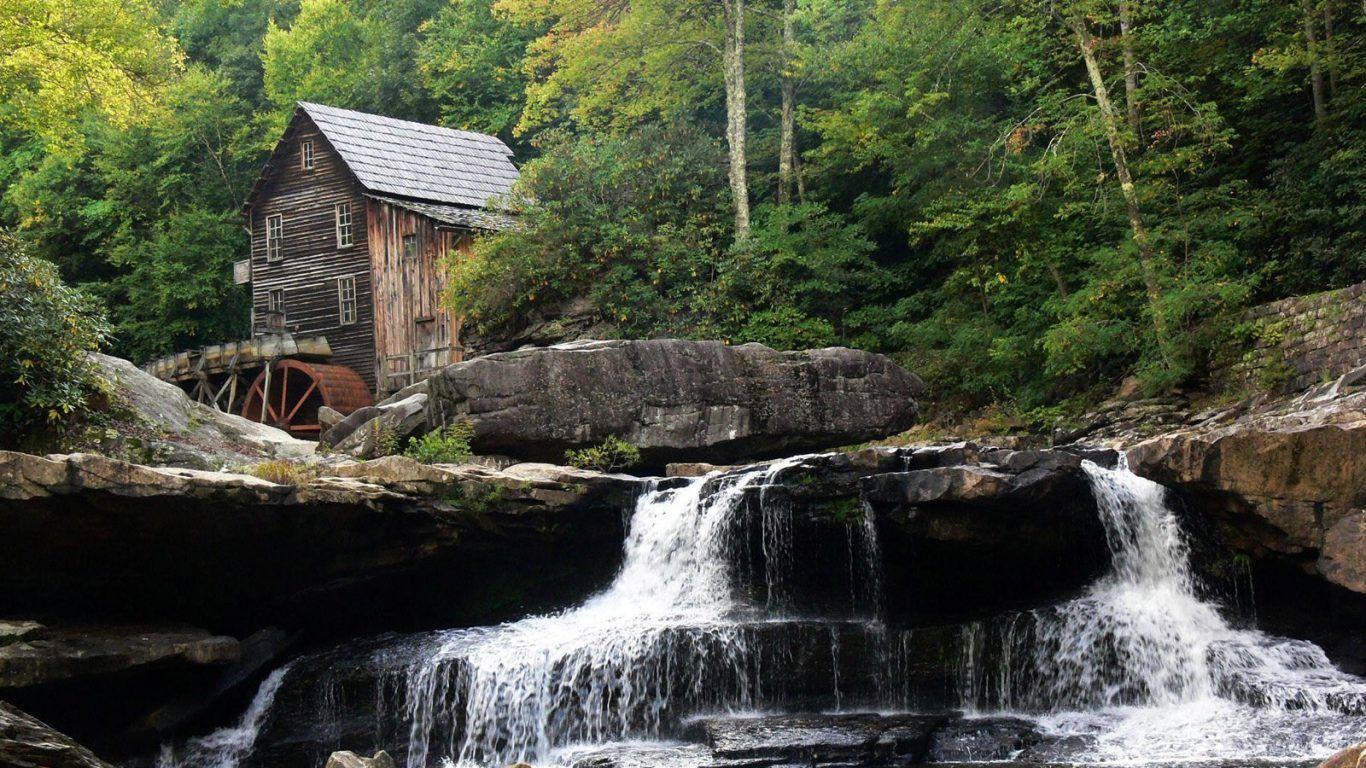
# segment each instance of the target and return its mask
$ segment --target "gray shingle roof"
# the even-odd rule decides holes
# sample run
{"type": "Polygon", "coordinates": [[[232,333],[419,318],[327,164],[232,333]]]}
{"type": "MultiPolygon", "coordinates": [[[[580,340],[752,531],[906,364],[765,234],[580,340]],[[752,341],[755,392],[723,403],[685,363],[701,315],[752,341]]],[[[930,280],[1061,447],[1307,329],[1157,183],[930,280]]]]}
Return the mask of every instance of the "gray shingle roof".
{"type": "Polygon", "coordinates": [[[508,214],[491,210],[396,199],[377,195],[367,195],[372,199],[416,212],[442,223],[454,226],[493,231],[499,231],[512,228],[515,223],[514,217],[508,214]]]}
{"type": "Polygon", "coordinates": [[[490,135],[434,126],[300,101],[299,107],[307,113],[367,191],[440,203],[478,207],[490,206],[490,199],[507,196],[519,175],[511,160],[512,152],[499,138],[490,135]]]}

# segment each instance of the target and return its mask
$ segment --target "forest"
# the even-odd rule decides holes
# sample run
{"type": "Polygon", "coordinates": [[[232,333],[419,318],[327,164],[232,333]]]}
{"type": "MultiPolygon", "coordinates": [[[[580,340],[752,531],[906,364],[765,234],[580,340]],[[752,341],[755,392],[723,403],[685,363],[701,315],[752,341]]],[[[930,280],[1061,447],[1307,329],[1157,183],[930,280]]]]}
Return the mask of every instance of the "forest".
{"type": "MultiPolygon", "coordinates": [[[[1218,355],[1235,354],[1243,328],[1225,319],[1250,304],[1366,280],[1366,4],[1351,0],[259,0],[0,0],[0,213],[7,287],[20,272],[35,285],[61,280],[73,288],[58,298],[72,318],[33,338],[102,347],[138,362],[174,350],[243,336],[248,330],[248,294],[233,283],[231,266],[249,247],[239,208],[298,99],[497,134],[513,147],[523,173],[517,229],[481,239],[472,258],[452,265],[448,302],[478,333],[499,334],[577,302],[619,337],[682,336],[800,348],[840,344],[886,353],[924,377],[946,412],[992,407],[1031,424],[1103,397],[1131,374],[1151,393],[1199,385],[1218,355]]],[[[0,324],[32,321],[11,305],[0,324]]]]}

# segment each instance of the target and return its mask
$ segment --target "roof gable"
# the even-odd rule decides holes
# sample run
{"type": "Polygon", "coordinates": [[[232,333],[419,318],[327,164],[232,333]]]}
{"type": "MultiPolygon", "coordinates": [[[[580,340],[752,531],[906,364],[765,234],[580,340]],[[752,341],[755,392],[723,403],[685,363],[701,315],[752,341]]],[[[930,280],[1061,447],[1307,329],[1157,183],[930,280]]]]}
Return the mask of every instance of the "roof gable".
{"type": "MultiPolygon", "coordinates": [[[[512,162],[512,151],[497,137],[481,133],[445,128],[301,101],[281,143],[287,139],[302,114],[311,120],[365,191],[404,198],[471,207],[502,207],[497,201],[507,196],[520,175],[512,162]]],[[[248,199],[249,206],[263,187],[265,171],[248,199]]]]}

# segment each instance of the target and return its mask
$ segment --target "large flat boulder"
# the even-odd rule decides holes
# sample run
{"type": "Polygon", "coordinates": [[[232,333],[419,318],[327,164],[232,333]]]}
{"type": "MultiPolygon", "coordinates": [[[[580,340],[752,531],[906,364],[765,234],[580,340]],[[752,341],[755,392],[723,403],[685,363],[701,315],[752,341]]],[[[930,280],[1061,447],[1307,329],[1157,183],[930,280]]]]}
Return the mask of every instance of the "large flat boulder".
{"type": "Polygon", "coordinates": [[[175,667],[220,667],[236,661],[242,651],[237,640],[194,629],[143,627],[79,627],[51,628],[32,622],[22,622],[18,631],[6,631],[6,625],[0,622],[0,690],[27,687],[127,673],[141,669],[156,668],[160,671],[175,667]]]}
{"type": "MultiPolygon", "coordinates": [[[[594,445],[613,435],[639,447],[645,463],[661,466],[668,461],[723,461],[797,453],[865,441],[903,431],[914,423],[923,382],[884,356],[841,347],[785,353],[757,344],[730,346],[719,341],[656,340],[587,341],[487,355],[448,367],[427,381],[427,426],[467,419],[474,427],[472,446],[476,453],[506,455],[536,461],[562,462],[566,450],[594,445]]],[[[324,442],[341,445],[349,435],[334,429],[324,436],[324,442]]]]}
{"type": "Polygon", "coordinates": [[[317,444],[295,438],[285,431],[200,404],[175,385],[161,380],[121,358],[95,353],[90,357],[114,394],[116,408],[132,417],[131,431],[142,433],[133,441],[123,438],[124,450],[129,453],[134,442],[141,461],[165,465],[212,469],[264,457],[299,458],[313,454],[317,444]]]}

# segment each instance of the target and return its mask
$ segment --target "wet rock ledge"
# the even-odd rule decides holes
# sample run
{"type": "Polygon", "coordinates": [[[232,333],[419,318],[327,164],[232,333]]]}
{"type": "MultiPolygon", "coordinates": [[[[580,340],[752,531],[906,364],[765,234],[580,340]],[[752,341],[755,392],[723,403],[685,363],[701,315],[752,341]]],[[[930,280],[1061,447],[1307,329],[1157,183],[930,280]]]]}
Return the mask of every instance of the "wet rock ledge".
{"type": "Polygon", "coordinates": [[[325,476],[283,486],[246,475],[137,465],[90,454],[39,456],[0,451],[0,589],[7,614],[54,622],[151,622],[188,624],[237,635],[266,626],[305,627],[317,635],[445,623],[452,626],[494,621],[576,599],[610,578],[619,557],[624,515],[639,485],[636,479],[531,464],[499,471],[479,466],[425,466],[399,456],[330,468],[325,476]]]}

